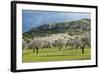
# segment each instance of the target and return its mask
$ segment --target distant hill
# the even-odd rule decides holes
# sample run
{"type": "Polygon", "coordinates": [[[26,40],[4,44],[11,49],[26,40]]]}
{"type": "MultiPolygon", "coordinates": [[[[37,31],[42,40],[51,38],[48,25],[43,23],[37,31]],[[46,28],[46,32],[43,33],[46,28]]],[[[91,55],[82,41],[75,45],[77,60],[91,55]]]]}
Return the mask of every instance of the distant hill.
{"type": "Polygon", "coordinates": [[[54,23],[50,23],[38,26],[38,27],[33,28],[27,32],[23,33],[23,38],[27,38],[25,37],[30,38],[37,37],[48,36],[52,34],[65,33],[66,32],[70,35],[78,34],[76,35],[78,35],[88,31],[90,31],[90,19],[83,19],[74,21],[66,22],[54,23]]]}

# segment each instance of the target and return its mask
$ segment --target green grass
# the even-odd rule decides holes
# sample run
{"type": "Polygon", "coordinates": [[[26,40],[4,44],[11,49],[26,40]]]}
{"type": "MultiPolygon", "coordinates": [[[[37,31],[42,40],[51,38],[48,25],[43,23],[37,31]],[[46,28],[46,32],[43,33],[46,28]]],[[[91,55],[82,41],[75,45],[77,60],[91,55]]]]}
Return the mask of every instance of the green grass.
{"type": "Polygon", "coordinates": [[[39,53],[37,55],[36,53],[29,49],[24,49],[23,52],[22,56],[22,60],[24,63],[35,62],[42,62],[53,61],[57,61],[72,60],[84,60],[91,59],[91,51],[90,53],[91,49],[89,48],[85,48],[85,53],[83,54],[81,53],[81,49],[77,49],[77,52],[76,49],[70,49],[62,48],[60,52],[58,48],[45,48],[43,49],[39,49],[39,53]]]}

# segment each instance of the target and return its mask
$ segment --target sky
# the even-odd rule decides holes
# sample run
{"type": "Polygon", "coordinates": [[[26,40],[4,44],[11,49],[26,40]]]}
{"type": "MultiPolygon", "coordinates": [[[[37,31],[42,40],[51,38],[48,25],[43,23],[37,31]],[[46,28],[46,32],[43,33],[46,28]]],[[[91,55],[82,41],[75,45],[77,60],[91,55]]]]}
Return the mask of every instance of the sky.
{"type": "Polygon", "coordinates": [[[89,20],[91,16],[90,13],[84,13],[80,12],[82,13],[76,12],[67,12],[53,11],[46,11],[32,10],[22,10],[22,32],[26,32],[35,27],[37,27],[41,25],[51,23],[64,22],[73,21],[88,18],[89,20]]]}

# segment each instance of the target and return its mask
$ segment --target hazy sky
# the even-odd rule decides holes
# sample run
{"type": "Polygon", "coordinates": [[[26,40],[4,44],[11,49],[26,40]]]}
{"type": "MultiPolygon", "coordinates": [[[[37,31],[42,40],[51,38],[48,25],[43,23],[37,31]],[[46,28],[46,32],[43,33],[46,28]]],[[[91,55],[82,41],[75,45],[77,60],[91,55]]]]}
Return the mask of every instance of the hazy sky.
{"type": "Polygon", "coordinates": [[[61,12],[47,11],[43,11],[29,10],[22,10],[22,26],[23,32],[25,32],[29,30],[34,27],[36,27],[40,25],[51,23],[60,22],[65,22],[77,20],[86,18],[90,19],[90,14],[88,13],[84,13],[70,12],[61,12]]]}

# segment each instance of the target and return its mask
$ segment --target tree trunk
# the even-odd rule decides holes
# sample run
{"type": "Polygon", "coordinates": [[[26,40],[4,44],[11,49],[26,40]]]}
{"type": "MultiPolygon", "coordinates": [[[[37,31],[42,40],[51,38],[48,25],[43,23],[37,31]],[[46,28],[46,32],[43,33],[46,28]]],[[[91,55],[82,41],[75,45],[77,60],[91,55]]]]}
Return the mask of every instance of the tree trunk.
{"type": "Polygon", "coordinates": [[[38,48],[36,48],[36,52],[38,55],[38,48]]]}
{"type": "Polygon", "coordinates": [[[76,45],[76,52],[78,48],[78,45],[76,45]]]}
{"type": "Polygon", "coordinates": [[[33,52],[35,52],[35,49],[33,49],[33,52]]]}
{"type": "Polygon", "coordinates": [[[61,50],[59,46],[59,52],[61,50]]]}
{"type": "Polygon", "coordinates": [[[85,45],[84,44],[81,48],[82,50],[82,54],[84,54],[84,49],[85,45]]]}

